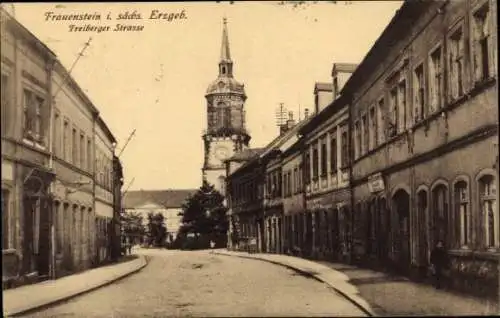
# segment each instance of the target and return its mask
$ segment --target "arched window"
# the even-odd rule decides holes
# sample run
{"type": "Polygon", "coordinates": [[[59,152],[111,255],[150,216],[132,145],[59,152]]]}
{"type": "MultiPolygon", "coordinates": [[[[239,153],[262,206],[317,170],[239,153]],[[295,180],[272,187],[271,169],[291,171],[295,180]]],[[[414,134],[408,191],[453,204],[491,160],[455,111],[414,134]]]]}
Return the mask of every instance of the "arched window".
{"type": "Polygon", "coordinates": [[[499,237],[498,233],[499,229],[499,220],[498,211],[496,207],[496,191],[495,178],[491,175],[485,175],[479,179],[479,198],[481,210],[484,222],[486,247],[490,248],[499,246],[499,237]]]}
{"type": "Polygon", "coordinates": [[[454,188],[454,201],[455,223],[457,226],[457,236],[458,242],[460,246],[466,246],[469,244],[470,238],[469,230],[470,226],[470,220],[468,188],[467,183],[462,180],[455,183],[454,188]]]}
{"type": "Polygon", "coordinates": [[[441,184],[436,186],[432,192],[432,196],[434,223],[434,245],[438,240],[442,240],[446,245],[450,242],[447,242],[448,222],[448,194],[447,187],[441,184]]]}
{"type": "Polygon", "coordinates": [[[217,127],[220,128],[229,128],[231,125],[231,111],[230,107],[229,107],[223,103],[219,103],[217,107],[217,127]]]}

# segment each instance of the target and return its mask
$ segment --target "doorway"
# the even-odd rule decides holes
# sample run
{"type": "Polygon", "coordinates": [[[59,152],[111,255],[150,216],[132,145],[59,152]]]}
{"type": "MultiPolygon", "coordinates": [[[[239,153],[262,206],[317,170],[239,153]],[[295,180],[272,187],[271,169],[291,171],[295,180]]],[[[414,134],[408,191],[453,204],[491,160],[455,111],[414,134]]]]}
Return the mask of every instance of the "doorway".
{"type": "Polygon", "coordinates": [[[396,231],[394,234],[394,251],[398,269],[404,272],[408,272],[410,265],[410,220],[409,216],[410,204],[409,195],[406,191],[401,189],[396,192],[393,197],[393,205],[397,224],[396,225],[396,231]]]}

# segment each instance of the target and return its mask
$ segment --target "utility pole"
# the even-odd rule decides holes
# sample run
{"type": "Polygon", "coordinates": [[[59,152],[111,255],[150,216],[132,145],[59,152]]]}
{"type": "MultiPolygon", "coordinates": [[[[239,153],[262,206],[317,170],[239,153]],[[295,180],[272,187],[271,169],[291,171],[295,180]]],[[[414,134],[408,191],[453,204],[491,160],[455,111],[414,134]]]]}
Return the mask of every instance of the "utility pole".
{"type": "Polygon", "coordinates": [[[281,128],[284,124],[286,121],[286,110],[283,103],[280,103],[280,105],[276,111],[275,117],[276,119],[276,124],[280,130],[279,129],[279,134],[281,134],[281,128]]]}
{"type": "Polygon", "coordinates": [[[129,183],[125,191],[123,192],[122,197],[123,198],[125,196],[133,182],[134,182],[135,178],[135,176],[129,183]]]}
{"type": "Polygon", "coordinates": [[[68,71],[66,75],[62,81],[61,82],[58,88],[54,94],[53,97],[54,99],[62,88],[63,85],[69,77],[72,71],[82,56],[83,58],[85,50],[90,46],[90,43],[92,39],[91,36],[88,41],[84,43],[84,45],[81,51],[79,52],[77,57],[68,71]]]}
{"type": "Polygon", "coordinates": [[[117,157],[121,157],[120,156],[123,152],[126,147],[133,136],[135,135],[136,130],[135,128],[129,136],[121,150],[117,157]]]}

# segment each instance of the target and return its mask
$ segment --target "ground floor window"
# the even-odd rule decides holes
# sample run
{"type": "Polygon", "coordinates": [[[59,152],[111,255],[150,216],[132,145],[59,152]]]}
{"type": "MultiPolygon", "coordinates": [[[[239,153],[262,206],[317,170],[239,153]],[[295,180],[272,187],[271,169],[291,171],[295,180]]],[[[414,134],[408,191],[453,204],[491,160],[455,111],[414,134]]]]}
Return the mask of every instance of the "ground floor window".
{"type": "Polygon", "coordinates": [[[10,247],[9,242],[10,227],[9,229],[10,222],[10,213],[9,204],[10,194],[8,190],[4,189],[2,189],[1,199],[2,227],[2,249],[7,249],[10,247]]]}

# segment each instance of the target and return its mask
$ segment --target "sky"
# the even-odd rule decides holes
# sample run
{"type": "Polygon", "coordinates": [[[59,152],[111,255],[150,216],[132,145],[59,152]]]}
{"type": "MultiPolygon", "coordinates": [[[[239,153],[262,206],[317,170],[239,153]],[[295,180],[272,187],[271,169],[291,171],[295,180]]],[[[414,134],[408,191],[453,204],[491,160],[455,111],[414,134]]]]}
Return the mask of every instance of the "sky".
{"type": "Polygon", "coordinates": [[[331,70],[333,63],[360,63],[402,3],[401,1],[324,1],[316,4],[312,2],[298,7],[277,2],[242,2],[114,3],[16,3],[7,8],[27,28],[56,53],[61,63],[69,69],[88,40],[92,38],[89,46],[73,68],[72,75],[99,110],[102,117],[116,138],[119,153],[134,129],[137,130],[120,156],[124,167],[125,188],[132,190],[145,189],[179,189],[196,188],[201,185],[201,168],[203,164],[202,130],[206,128],[206,101],[204,95],[209,84],[217,78],[221,42],[223,16],[227,17],[229,39],[235,79],[244,84],[248,98],[245,104],[247,127],[252,138],[250,147],[263,147],[278,134],[275,113],[281,102],[297,119],[299,108],[302,116],[305,108],[313,108],[314,102],[313,91],[315,82],[331,82],[331,70]],[[70,25],[111,25],[112,30],[117,23],[125,25],[143,25],[143,31],[115,32],[70,32],[70,25]],[[102,21],[46,21],[46,12],[57,14],[100,13],[102,21]],[[164,13],[184,13],[184,19],[149,19],[153,10],[164,13]],[[117,14],[134,13],[142,15],[142,20],[116,20],[117,14]],[[109,12],[113,20],[105,20],[109,12]]]}

